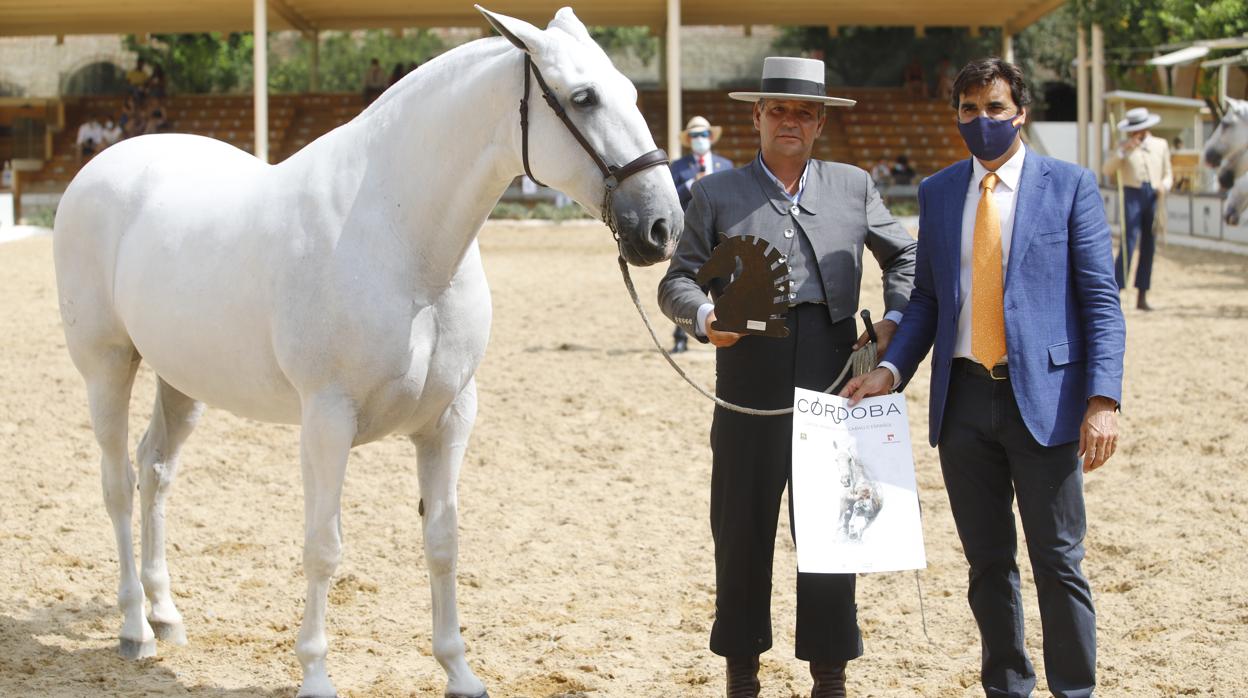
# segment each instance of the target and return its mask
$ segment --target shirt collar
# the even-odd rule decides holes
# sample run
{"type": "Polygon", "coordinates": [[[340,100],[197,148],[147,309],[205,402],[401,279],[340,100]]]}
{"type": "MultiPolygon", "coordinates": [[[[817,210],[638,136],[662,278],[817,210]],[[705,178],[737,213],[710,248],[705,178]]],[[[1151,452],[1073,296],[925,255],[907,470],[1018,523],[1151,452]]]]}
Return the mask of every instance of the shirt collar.
{"type": "Polygon", "coordinates": [[[810,167],[810,161],[808,160],[798,183],[798,191],[794,194],[790,195],[785,187],[780,181],[767,167],[761,155],[761,150],[757,158],[757,160],[763,171],[778,188],[785,198],[795,204],[799,204],[803,193],[807,177],[810,167]]]}
{"type": "MultiPolygon", "coordinates": [[[[1025,145],[1021,144],[1018,152],[996,170],[1000,183],[1005,185],[1009,191],[1016,192],[1021,178],[1023,164],[1027,150],[1025,145]]],[[[988,171],[977,158],[972,158],[973,167],[972,184],[977,190],[988,171]]]]}

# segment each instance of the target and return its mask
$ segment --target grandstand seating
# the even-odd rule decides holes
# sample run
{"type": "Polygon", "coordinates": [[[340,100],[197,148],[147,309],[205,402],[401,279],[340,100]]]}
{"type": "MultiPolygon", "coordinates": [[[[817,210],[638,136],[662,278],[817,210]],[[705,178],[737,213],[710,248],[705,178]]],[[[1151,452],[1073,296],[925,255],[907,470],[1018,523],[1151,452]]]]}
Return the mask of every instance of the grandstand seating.
{"type": "MultiPolygon", "coordinates": [[[[829,120],[815,150],[816,157],[854,164],[868,169],[876,160],[906,154],[920,175],[929,174],[967,155],[946,102],[912,98],[901,89],[837,88],[835,94],[859,100],[853,109],[829,109],[829,120]]],[[[358,93],[271,95],[269,146],[272,160],[278,163],[319,136],[356,116],[365,104],[358,93]]],[[[214,137],[251,152],[254,140],[252,98],[242,95],[177,95],[166,98],[165,107],[174,131],[214,137]]],[[[728,98],[725,91],[685,91],[682,96],[685,117],[700,114],[725,129],[715,151],[741,164],[753,157],[759,147],[748,105],[728,98]]],[[[65,106],[65,128],[54,137],[53,158],[41,171],[29,174],[25,180],[30,190],[62,190],[79,169],[74,144],[78,125],[93,114],[119,114],[123,103],[120,96],[67,99],[65,106]]],[[[657,143],[663,145],[666,135],[666,92],[658,90],[641,92],[639,102],[657,143]]]]}

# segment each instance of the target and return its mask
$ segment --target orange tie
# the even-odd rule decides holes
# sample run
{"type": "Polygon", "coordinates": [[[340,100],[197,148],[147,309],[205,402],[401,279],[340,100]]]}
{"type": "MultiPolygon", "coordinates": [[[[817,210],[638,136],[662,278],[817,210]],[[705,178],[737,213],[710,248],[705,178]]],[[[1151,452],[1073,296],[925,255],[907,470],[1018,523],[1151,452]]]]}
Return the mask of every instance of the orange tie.
{"type": "Polygon", "coordinates": [[[1003,271],[1000,218],[992,192],[1000,178],[994,173],[987,173],[981,184],[981,196],[977,210],[974,231],[972,269],[972,298],[971,353],[979,363],[989,370],[1005,356],[1006,352],[1003,305],[1003,271]]]}

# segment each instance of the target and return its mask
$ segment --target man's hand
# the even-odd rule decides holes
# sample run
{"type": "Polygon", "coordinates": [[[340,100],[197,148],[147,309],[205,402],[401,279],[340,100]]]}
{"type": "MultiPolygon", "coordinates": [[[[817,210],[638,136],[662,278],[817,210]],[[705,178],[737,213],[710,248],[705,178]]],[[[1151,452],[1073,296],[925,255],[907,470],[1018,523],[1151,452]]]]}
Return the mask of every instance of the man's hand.
{"type": "Polygon", "coordinates": [[[864,398],[869,397],[888,394],[892,391],[894,383],[893,374],[886,368],[878,367],[868,373],[852,378],[838,396],[850,399],[850,405],[856,404],[864,398]]]}
{"type": "MultiPolygon", "coordinates": [[[[892,337],[895,333],[898,327],[897,323],[891,320],[882,320],[873,324],[878,339],[877,352],[877,356],[882,357],[892,337]]],[[[864,331],[854,344],[853,349],[856,350],[866,345],[869,341],[869,337],[868,333],[864,331]]]]}
{"type": "Polygon", "coordinates": [[[715,330],[712,326],[716,317],[713,309],[708,315],[706,319],[706,331],[708,341],[713,345],[719,348],[725,348],[733,346],[740,338],[741,334],[733,332],[719,331],[715,330]]]}
{"type": "Polygon", "coordinates": [[[1088,400],[1088,406],[1080,431],[1079,456],[1084,457],[1083,469],[1085,473],[1090,472],[1104,464],[1115,453],[1118,434],[1116,403],[1112,400],[1098,395],[1088,400]]]}

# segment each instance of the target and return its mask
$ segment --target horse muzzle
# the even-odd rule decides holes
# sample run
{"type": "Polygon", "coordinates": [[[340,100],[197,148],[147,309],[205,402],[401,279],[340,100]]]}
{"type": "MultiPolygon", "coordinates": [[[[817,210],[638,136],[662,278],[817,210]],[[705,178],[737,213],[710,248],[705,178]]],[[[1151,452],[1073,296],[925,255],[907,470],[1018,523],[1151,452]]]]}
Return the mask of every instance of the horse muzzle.
{"type": "Polygon", "coordinates": [[[656,210],[649,207],[636,207],[628,205],[628,199],[618,195],[613,204],[615,221],[620,242],[620,252],[628,263],[639,267],[648,266],[668,260],[674,252],[683,224],[683,215],[678,206],[668,207],[668,210],[656,210]]]}

